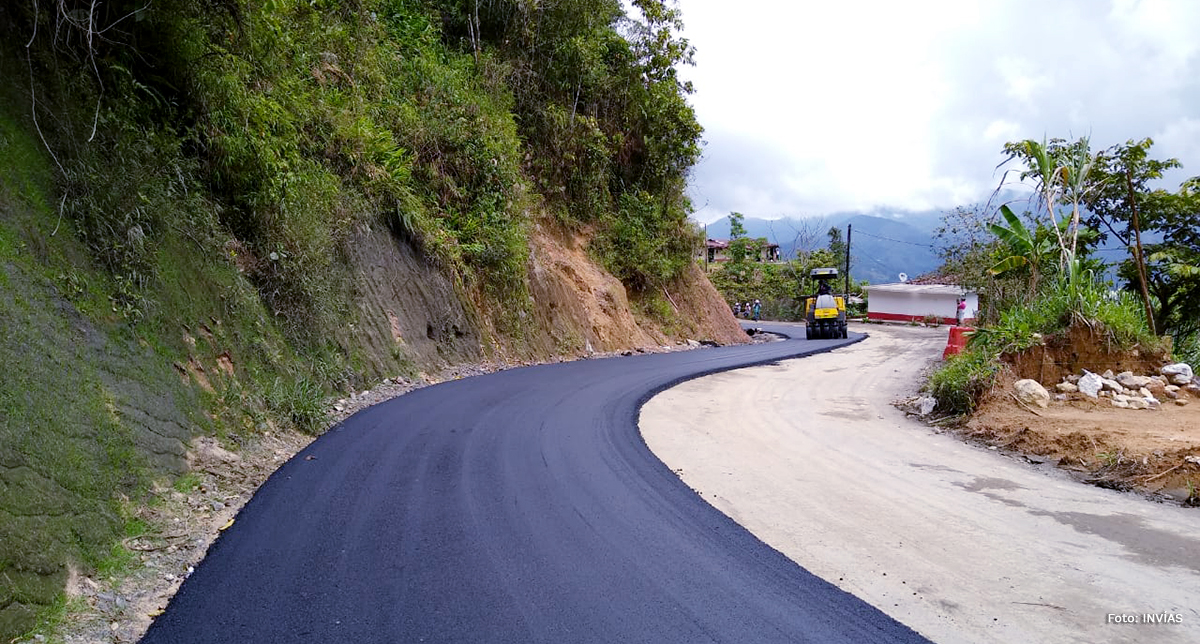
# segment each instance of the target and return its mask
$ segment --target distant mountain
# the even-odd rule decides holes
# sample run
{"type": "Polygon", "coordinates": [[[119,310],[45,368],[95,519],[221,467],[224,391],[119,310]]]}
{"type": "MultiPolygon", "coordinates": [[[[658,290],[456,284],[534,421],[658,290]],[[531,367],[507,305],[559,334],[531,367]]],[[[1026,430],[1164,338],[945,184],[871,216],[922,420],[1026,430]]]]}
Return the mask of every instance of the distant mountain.
{"type": "MultiPolygon", "coordinates": [[[[828,247],[828,229],[835,226],[842,230],[844,240],[847,225],[852,225],[851,250],[851,274],[853,279],[879,283],[897,282],[900,272],[912,277],[937,269],[939,263],[931,245],[931,232],[941,221],[940,212],[890,213],[877,211],[873,213],[839,213],[822,217],[798,219],[788,218],[773,220],[746,218],[743,223],[749,237],[764,237],[780,246],[782,257],[795,257],[797,247],[808,250],[828,247]]],[[[707,225],[707,237],[725,240],[729,235],[729,221],[727,217],[707,225]]]]}

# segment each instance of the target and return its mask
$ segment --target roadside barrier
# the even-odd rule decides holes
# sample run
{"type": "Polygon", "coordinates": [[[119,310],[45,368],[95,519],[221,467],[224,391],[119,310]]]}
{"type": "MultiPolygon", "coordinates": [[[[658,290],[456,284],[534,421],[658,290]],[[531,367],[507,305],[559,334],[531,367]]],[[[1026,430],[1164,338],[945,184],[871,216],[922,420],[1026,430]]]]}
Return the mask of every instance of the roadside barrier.
{"type": "Polygon", "coordinates": [[[974,331],[973,327],[961,326],[950,326],[948,341],[943,353],[943,360],[952,355],[955,355],[964,350],[967,340],[969,334],[974,331]]]}

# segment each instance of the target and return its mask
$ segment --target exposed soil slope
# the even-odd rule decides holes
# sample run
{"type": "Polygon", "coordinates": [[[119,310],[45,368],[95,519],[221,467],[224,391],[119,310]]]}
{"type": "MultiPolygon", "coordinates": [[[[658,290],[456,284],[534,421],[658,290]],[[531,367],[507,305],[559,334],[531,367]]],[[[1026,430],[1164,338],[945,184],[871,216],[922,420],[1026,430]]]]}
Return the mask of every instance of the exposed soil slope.
{"type": "Polygon", "coordinates": [[[1015,402],[1008,394],[1011,378],[1001,382],[961,430],[966,436],[1000,448],[1027,454],[1035,460],[1048,460],[1079,474],[1089,482],[1120,489],[1134,489],[1168,496],[1178,501],[1195,502],[1194,490],[1200,483],[1200,456],[1200,402],[1181,406],[1167,403],[1157,410],[1116,409],[1106,397],[1095,400],[1073,393],[1067,401],[1052,401],[1048,408],[1031,411],[1015,402]]]}

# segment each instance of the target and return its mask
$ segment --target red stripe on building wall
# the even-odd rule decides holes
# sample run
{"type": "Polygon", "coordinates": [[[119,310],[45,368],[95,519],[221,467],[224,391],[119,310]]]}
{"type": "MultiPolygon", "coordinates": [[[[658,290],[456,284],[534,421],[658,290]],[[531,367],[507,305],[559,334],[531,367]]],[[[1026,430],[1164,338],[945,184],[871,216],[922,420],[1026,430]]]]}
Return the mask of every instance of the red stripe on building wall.
{"type": "MultiPolygon", "coordinates": [[[[921,316],[878,312],[868,312],[868,320],[912,322],[924,322],[925,316],[921,316]]],[[[957,322],[955,318],[944,317],[939,319],[941,324],[953,325],[957,322]]],[[[974,323],[975,318],[964,318],[964,324],[969,325],[974,323]]]]}

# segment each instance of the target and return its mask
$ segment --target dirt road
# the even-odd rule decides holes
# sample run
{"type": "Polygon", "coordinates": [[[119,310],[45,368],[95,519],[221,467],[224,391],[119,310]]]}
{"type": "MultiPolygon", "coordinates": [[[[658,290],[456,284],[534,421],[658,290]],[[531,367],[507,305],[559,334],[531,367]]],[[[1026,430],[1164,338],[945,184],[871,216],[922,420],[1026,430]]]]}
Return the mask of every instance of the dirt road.
{"type": "Polygon", "coordinates": [[[650,449],[708,501],[800,565],[866,601],[936,642],[1200,642],[1200,511],[1151,503],[1139,497],[1082,485],[1051,468],[1040,468],[933,431],[892,407],[889,401],[915,391],[922,369],[940,356],[947,330],[894,326],[868,326],[869,340],[823,355],[710,376],[682,384],[655,397],[643,407],[639,424],[650,449]]]}

